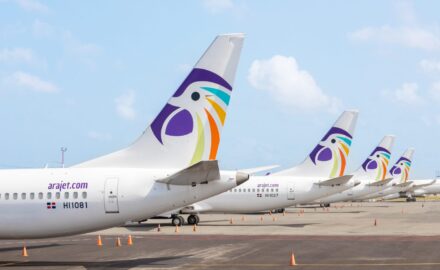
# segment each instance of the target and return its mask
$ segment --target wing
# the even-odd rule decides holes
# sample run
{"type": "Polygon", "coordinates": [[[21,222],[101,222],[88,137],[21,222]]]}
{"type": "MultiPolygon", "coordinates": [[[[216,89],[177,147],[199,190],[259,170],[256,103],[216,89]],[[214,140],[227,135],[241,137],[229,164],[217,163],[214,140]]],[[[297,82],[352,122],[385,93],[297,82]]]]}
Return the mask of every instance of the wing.
{"type": "Polygon", "coordinates": [[[156,182],[175,185],[193,185],[218,179],[220,178],[220,172],[217,160],[212,160],[208,161],[201,161],[184,169],[164,178],[156,180],[156,182]]]}
{"type": "Polygon", "coordinates": [[[386,179],[379,181],[378,181],[371,183],[365,185],[367,186],[382,186],[388,184],[391,180],[392,182],[393,178],[386,178],[386,179]]]}
{"type": "Polygon", "coordinates": [[[346,183],[354,176],[352,175],[346,175],[338,177],[323,181],[318,182],[314,183],[317,185],[324,186],[328,186],[341,185],[346,183]]]}

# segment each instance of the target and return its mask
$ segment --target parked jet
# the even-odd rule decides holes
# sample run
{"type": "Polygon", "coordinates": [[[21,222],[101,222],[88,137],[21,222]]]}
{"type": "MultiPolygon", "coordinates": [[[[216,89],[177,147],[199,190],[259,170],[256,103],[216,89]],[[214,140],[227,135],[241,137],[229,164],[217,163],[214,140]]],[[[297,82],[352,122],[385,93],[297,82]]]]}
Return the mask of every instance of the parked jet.
{"type": "Polygon", "coordinates": [[[88,232],[123,224],[127,221],[148,217],[196,202],[225,191],[246,181],[249,175],[233,171],[219,171],[216,156],[219,144],[221,131],[232,92],[232,87],[244,37],[240,34],[228,34],[217,37],[145,132],[128,148],[76,165],[71,168],[51,169],[1,170],[0,177],[2,184],[0,188],[0,238],[20,239],[54,237],[88,232]]]}
{"type": "Polygon", "coordinates": [[[414,149],[409,147],[404,153],[397,161],[394,165],[389,172],[390,175],[393,180],[387,184],[390,187],[381,191],[359,198],[359,200],[365,200],[383,197],[394,193],[398,194],[401,192],[405,192],[410,189],[413,182],[408,180],[414,149]]]}
{"type": "Polygon", "coordinates": [[[393,178],[386,178],[388,170],[388,165],[391,153],[392,145],[393,147],[395,136],[388,135],[383,138],[379,144],[367,158],[357,171],[353,173],[353,179],[360,181],[360,184],[352,188],[337,194],[317,200],[316,202],[328,207],[332,203],[342,201],[353,201],[360,197],[370,194],[378,192],[389,187],[387,185],[393,178]]]}
{"type": "MultiPolygon", "coordinates": [[[[352,175],[344,176],[347,159],[352,142],[358,111],[345,111],[339,118],[318,144],[306,158],[302,164],[286,170],[266,176],[252,176],[247,183],[216,196],[190,205],[175,212],[186,213],[190,214],[187,220],[189,224],[199,223],[198,212],[213,212],[246,213],[285,208],[297,204],[311,202],[319,198],[343,191],[352,187],[357,183],[350,181],[352,175]]],[[[172,222],[178,222],[178,218],[174,217],[172,222]]]]}
{"type": "Polygon", "coordinates": [[[407,202],[416,201],[416,197],[424,197],[424,196],[436,194],[440,192],[440,185],[435,185],[436,181],[436,179],[430,179],[426,180],[412,180],[412,184],[410,188],[408,190],[397,193],[391,194],[384,197],[381,199],[386,200],[400,198],[406,198],[407,202]]]}

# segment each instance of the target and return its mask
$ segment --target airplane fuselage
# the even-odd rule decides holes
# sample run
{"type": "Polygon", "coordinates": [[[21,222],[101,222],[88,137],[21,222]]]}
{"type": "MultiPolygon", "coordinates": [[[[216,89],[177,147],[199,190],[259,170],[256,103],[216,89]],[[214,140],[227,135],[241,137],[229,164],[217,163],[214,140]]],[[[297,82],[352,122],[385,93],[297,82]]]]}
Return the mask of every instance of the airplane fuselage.
{"type": "Polygon", "coordinates": [[[0,238],[14,238],[14,239],[51,237],[84,233],[123,224],[128,221],[148,218],[171,209],[187,205],[214,195],[236,186],[235,172],[221,172],[221,179],[194,186],[188,185],[169,185],[154,181],[170,175],[173,171],[167,170],[129,169],[31,169],[27,170],[0,170],[0,177],[1,184],[0,191],[0,238]]]}
{"type": "Polygon", "coordinates": [[[251,176],[249,180],[245,183],[228,191],[195,204],[193,211],[183,211],[186,212],[214,212],[245,213],[256,212],[286,208],[295,205],[311,202],[319,198],[331,195],[348,189],[353,186],[350,181],[344,185],[324,186],[317,184],[319,180],[328,180],[309,177],[275,176],[251,176]]]}

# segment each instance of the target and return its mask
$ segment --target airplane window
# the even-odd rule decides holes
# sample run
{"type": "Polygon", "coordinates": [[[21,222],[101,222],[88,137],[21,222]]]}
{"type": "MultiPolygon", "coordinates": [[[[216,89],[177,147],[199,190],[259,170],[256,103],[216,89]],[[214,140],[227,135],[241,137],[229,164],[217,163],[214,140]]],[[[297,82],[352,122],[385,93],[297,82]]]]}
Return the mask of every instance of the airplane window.
{"type": "Polygon", "coordinates": [[[78,198],[78,192],[74,192],[73,194],[73,198],[76,199],[78,198]]]}
{"type": "Polygon", "coordinates": [[[278,192],[278,188],[277,187],[276,192],[278,192]]]}
{"type": "Polygon", "coordinates": [[[22,193],[21,195],[21,199],[24,200],[26,199],[26,193],[22,193]]]}
{"type": "Polygon", "coordinates": [[[56,199],[60,199],[60,195],[61,197],[60,192],[56,192],[55,195],[56,199]]]}
{"type": "Polygon", "coordinates": [[[252,192],[255,192],[255,189],[252,189],[252,192]]]}
{"type": "Polygon", "coordinates": [[[85,199],[87,198],[87,192],[82,192],[82,198],[85,199]]]}
{"type": "Polygon", "coordinates": [[[251,192],[251,189],[248,189],[248,192],[251,192]]]}
{"type": "Polygon", "coordinates": [[[271,192],[274,192],[274,189],[272,187],[271,192]]]}
{"type": "Polygon", "coordinates": [[[267,187],[266,192],[269,192],[269,189],[267,187]]]}
{"type": "Polygon", "coordinates": [[[5,197],[4,195],[6,201],[7,200],[9,199],[9,193],[5,193],[5,197]]]}
{"type": "Polygon", "coordinates": [[[64,194],[64,198],[67,199],[69,199],[69,192],[65,192],[64,194]]]}
{"type": "Polygon", "coordinates": [[[232,190],[235,192],[237,192],[237,190],[235,189],[232,190]]]}
{"type": "Polygon", "coordinates": [[[257,189],[258,194],[260,191],[260,189],[257,189]]]}
{"type": "Polygon", "coordinates": [[[43,194],[41,191],[38,195],[38,197],[40,200],[43,199],[43,194]]]}
{"type": "Polygon", "coordinates": [[[13,199],[16,200],[17,200],[18,196],[18,194],[17,193],[13,193],[13,199]]]}
{"type": "Polygon", "coordinates": [[[52,194],[53,193],[49,192],[47,194],[47,199],[51,199],[52,198],[52,194]]]}
{"type": "Polygon", "coordinates": [[[32,201],[35,197],[35,193],[31,192],[33,193],[30,193],[30,198],[32,201]]]}
{"type": "Polygon", "coordinates": [[[1,197],[1,192],[0,194],[0,199],[1,197]]]}

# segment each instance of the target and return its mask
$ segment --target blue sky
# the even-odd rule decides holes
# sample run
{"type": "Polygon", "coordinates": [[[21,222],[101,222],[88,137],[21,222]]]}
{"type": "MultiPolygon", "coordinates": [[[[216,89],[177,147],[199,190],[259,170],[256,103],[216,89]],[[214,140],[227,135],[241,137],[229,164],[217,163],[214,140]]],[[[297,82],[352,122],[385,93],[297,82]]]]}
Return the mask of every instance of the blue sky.
{"type": "Polygon", "coordinates": [[[440,27],[438,19],[439,2],[433,1],[270,1],[206,0],[194,1],[73,1],[0,0],[0,121],[2,127],[0,168],[39,167],[59,161],[59,147],[67,146],[66,163],[71,165],[121,148],[132,142],[145,128],[162,107],[217,33],[245,32],[246,39],[219,152],[222,167],[228,169],[252,167],[269,164],[293,165],[303,160],[343,109],[359,109],[360,115],[349,161],[349,170],[355,170],[385,134],[397,135],[393,158],[411,146],[416,148],[412,172],[412,177],[431,177],[440,166],[438,159],[440,124],[440,27]],[[265,68],[255,72],[255,64],[265,68]],[[272,83],[278,77],[282,83],[272,83]]]}

